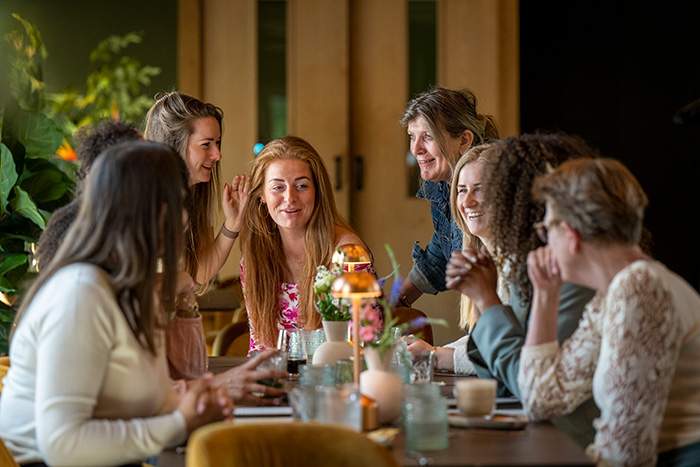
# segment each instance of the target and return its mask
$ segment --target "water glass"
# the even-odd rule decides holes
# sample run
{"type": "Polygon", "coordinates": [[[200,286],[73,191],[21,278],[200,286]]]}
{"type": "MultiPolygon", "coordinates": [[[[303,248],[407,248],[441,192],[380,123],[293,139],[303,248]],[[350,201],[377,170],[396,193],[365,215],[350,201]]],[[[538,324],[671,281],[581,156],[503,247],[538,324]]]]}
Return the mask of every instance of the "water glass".
{"type": "Polygon", "coordinates": [[[341,359],[336,362],[335,367],[335,381],[336,385],[341,385],[353,382],[353,364],[352,360],[348,359],[341,359]]]}
{"type": "Polygon", "coordinates": [[[318,347],[326,341],[326,336],[324,331],[321,327],[320,329],[310,330],[300,330],[303,339],[306,350],[308,361],[313,361],[313,356],[318,347]]]}
{"type": "Polygon", "coordinates": [[[413,356],[412,361],[411,378],[410,376],[411,383],[418,384],[431,383],[435,366],[436,357],[434,351],[430,351],[425,353],[413,356]]]}
{"type": "Polygon", "coordinates": [[[305,365],[300,366],[299,377],[299,386],[302,387],[331,386],[335,386],[335,367],[331,365],[319,365],[317,366],[305,364],[305,365]]]}
{"type": "Polygon", "coordinates": [[[439,386],[432,384],[420,384],[416,385],[404,385],[405,396],[403,407],[403,421],[406,439],[406,451],[411,452],[418,452],[447,449],[448,445],[448,429],[447,402],[441,395],[439,386]]]}
{"type": "Polygon", "coordinates": [[[357,431],[361,431],[361,415],[360,394],[355,390],[354,385],[349,384],[338,387],[317,386],[315,389],[315,413],[314,420],[321,423],[345,425],[357,431]]]}

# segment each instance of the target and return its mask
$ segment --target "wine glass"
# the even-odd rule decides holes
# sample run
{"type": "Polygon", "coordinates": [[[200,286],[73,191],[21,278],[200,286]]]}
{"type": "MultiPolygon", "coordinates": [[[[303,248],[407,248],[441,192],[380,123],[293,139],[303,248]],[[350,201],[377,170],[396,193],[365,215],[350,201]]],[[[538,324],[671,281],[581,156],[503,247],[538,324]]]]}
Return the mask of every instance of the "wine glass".
{"type": "Polygon", "coordinates": [[[299,366],[307,363],[307,357],[306,344],[301,331],[296,329],[280,329],[278,336],[277,349],[286,352],[287,356],[287,371],[291,378],[298,378],[299,366]]]}

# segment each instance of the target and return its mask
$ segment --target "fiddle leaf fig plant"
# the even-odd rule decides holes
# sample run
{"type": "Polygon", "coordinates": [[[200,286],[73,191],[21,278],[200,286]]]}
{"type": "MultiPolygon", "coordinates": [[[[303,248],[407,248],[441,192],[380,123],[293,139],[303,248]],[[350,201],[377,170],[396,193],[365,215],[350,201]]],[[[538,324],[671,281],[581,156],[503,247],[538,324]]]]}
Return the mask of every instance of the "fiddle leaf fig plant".
{"type": "Polygon", "coordinates": [[[46,51],[38,31],[31,23],[17,15],[13,15],[22,28],[11,32],[5,38],[10,46],[11,58],[9,62],[9,83],[10,95],[4,102],[0,102],[0,355],[7,353],[9,334],[22,291],[27,287],[36,274],[33,264],[33,249],[52,211],[65,204],[72,198],[75,181],[76,165],[59,158],[56,153],[65,138],[60,125],[46,113],[46,99],[41,70],[46,51]]]}

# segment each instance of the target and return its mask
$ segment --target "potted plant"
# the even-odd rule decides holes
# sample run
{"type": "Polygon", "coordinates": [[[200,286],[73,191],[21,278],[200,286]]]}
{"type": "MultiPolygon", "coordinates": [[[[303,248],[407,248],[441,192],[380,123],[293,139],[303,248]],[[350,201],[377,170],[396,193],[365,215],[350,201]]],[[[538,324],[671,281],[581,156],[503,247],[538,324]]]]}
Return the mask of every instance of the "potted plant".
{"type": "Polygon", "coordinates": [[[329,269],[325,266],[318,266],[314,284],[314,296],[315,306],[322,318],[322,324],[327,340],[314,353],[312,362],[314,365],[331,364],[341,359],[349,358],[352,354],[352,348],[347,340],[347,333],[349,321],[351,317],[348,305],[343,303],[341,299],[332,298],[331,287],[333,282],[341,272],[341,265],[335,264],[329,269]]]}

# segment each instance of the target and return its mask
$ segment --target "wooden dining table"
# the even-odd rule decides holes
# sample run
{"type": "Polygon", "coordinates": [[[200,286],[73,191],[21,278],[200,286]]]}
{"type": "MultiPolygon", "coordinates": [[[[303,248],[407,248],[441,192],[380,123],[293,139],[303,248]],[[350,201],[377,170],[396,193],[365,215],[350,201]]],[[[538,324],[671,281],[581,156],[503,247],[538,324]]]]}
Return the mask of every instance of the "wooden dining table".
{"type": "MultiPolygon", "coordinates": [[[[523,430],[504,430],[450,427],[448,436],[449,444],[448,448],[440,451],[427,451],[420,454],[407,452],[405,448],[405,437],[402,430],[395,437],[390,448],[400,466],[410,466],[425,465],[447,467],[464,466],[593,466],[592,462],[572,439],[548,422],[527,424],[523,430]]],[[[158,467],[185,467],[185,457],[183,447],[176,450],[167,450],[159,456],[158,467]]],[[[209,361],[209,369],[215,374],[242,363],[243,359],[226,357],[212,357],[209,361]]],[[[434,380],[442,385],[444,395],[450,396],[457,377],[449,374],[436,374],[434,380]]],[[[235,420],[231,423],[288,423],[292,421],[291,417],[267,417],[254,419],[248,418],[235,420]]],[[[515,404],[507,401],[498,407],[513,408],[515,404]]]]}

